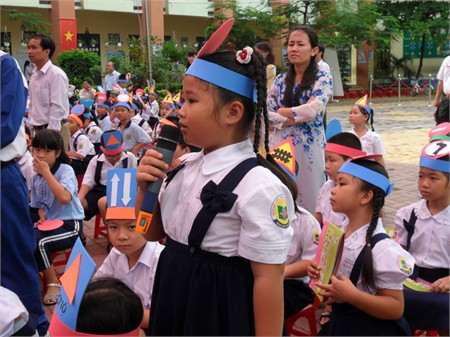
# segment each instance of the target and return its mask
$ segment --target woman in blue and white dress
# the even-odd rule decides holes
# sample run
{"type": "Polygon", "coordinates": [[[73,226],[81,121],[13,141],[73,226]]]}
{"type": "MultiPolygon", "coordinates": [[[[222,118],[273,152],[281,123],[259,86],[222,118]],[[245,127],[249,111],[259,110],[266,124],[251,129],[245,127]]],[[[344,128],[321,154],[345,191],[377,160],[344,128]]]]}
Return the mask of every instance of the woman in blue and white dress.
{"type": "Polygon", "coordinates": [[[290,64],[288,72],[278,75],[269,91],[267,102],[269,114],[269,124],[273,131],[270,141],[270,148],[288,138],[292,137],[299,169],[296,182],[298,187],[298,195],[297,202],[309,211],[314,212],[318,192],[325,181],[325,162],[324,158],[325,136],[323,122],[323,116],[326,104],[332,95],[332,80],[331,73],[323,69],[318,69],[315,60],[315,56],[318,51],[318,41],[317,32],[306,26],[295,26],[289,34],[287,51],[290,64]]]}

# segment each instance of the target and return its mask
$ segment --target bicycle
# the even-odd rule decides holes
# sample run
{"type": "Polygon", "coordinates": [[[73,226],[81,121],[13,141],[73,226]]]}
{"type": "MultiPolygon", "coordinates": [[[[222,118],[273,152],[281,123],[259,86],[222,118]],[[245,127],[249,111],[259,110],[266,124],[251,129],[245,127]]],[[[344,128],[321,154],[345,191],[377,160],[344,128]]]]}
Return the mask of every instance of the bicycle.
{"type": "Polygon", "coordinates": [[[432,80],[431,82],[428,78],[420,78],[417,80],[411,80],[412,87],[410,91],[410,96],[414,97],[418,94],[422,94],[429,95],[435,88],[435,87],[432,80]],[[422,85],[418,85],[421,81],[422,85]]]}

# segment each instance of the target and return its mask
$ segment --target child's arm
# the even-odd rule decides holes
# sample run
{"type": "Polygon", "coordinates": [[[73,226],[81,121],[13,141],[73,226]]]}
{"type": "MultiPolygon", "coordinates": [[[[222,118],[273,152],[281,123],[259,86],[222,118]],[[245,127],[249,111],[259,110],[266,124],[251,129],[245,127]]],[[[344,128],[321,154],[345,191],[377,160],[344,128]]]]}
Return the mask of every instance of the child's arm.
{"type": "Polygon", "coordinates": [[[284,264],[265,264],[252,261],[251,263],[254,279],[253,300],[255,327],[255,332],[256,336],[281,336],[284,322],[283,311],[283,276],[284,264]]]}
{"type": "Polygon", "coordinates": [[[450,276],[446,276],[448,277],[441,278],[437,280],[431,285],[430,290],[431,292],[444,293],[448,292],[450,289],[450,276]]]}
{"type": "Polygon", "coordinates": [[[379,319],[392,320],[398,319],[403,315],[404,305],[403,292],[400,290],[382,289],[378,289],[377,294],[373,295],[362,291],[355,287],[348,277],[340,273],[338,279],[335,275],[331,277],[331,284],[327,285],[320,283],[316,283],[322,290],[321,295],[329,298],[328,303],[341,302],[346,302],[354,306],[368,314],[379,319]]]}
{"type": "Polygon", "coordinates": [[[51,172],[48,163],[44,161],[37,158],[33,158],[33,164],[35,172],[39,174],[44,178],[48,185],[51,191],[57,200],[63,205],[67,204],[71,201],[72,197],[71,193],[64,188],[56,179],[51,172]]]}
{"type": "Polygon", "coordinates": [[[376,157],[374,158],[376,162],[377,162],[383,166],[385,166],[385,162],[383,156],[378,156],[380,157],[376,157]]]}
{"type": "Polygon", "coordinates": [[[79,198],[82,205],[84,209],[88,209],[89,207],[86,198],[86,196],[90,190],[90,188],[88,185],[84,184],[82,184],[78,193],[79,194],[79,198]]]}
{"type": "Polygon", "coordinates": [[[79,160],[84,160],[84,156],[83,156],[80,154],[74,151],[67,151],[67,155],[71,158],[73,158],[79,160]]]}
{"type": "Polygon", "coordinates": [[[137,143],[139,144],[135,144],[137,145],[133,147],[131,151],[136,157],[138,152],[138,151],[146,145],[145,143],[137,143]]]}
{"type": "Polygon", "coordinates": [[[301,260],[299,261],[285,265],[284,276],[286,278],[295,278],[304,277],[308,275],[308,267],[312,261],[308,260],[301,260]]]}
{"type": "Polygon", "coordinates": [[[149,324],[150,314],[150,309],[148,308],[144,308],[143,317],[141,322],[140,327],[144,329],[148,328],[149,324]]]}
{"type": "Polygon", "coordinates": [[[319,222],[320,226],[323,227],[323,221],[322,214],[319,212],[315,212],[314,215],[315,219],[319,222]]]}

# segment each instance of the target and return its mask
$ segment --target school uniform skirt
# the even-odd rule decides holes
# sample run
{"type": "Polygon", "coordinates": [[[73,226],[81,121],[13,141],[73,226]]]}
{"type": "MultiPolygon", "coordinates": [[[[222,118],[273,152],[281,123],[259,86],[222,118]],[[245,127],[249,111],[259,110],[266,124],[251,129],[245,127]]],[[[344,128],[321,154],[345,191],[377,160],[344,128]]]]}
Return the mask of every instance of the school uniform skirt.
{"type": "Polygon", "coordinates": [[[239,257],[226,257],[187,246],[168,238],[166,246],[160,256],[156,273],[152,297],[150,319],[150,335],[237,335],[246,336],[255,335],[253,309],[253,275],[249,260],[239,257]]]}
{"type": "Polygon", "coordinates": [[[410,336],[410,331],[409,326],[404,318],[397,320],[385,320],[376,318],[360,310],[353,306],[346,303],[334,303],[332,306],[332,310],[329,322],[319,331],[318,335],[323,336],[410,336]]]}

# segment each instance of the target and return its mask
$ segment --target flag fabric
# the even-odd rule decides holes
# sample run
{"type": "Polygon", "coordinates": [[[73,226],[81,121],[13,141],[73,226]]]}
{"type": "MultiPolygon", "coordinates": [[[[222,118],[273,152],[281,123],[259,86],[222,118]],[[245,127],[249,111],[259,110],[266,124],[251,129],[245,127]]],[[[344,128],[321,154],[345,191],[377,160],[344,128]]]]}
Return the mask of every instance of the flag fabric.
{"type": "Polygon", "coordinates": [[[60,24],[60,32],[61,48],[62,50],[66,50],[77,49],[77,26],[76,19],[61,19],[59,20],[60,24]]]}

